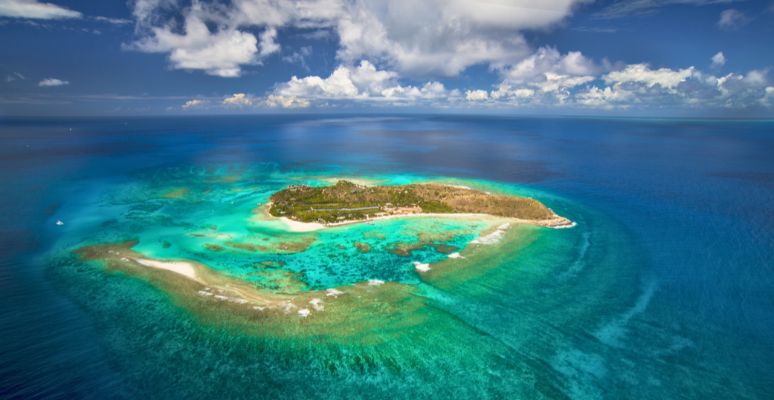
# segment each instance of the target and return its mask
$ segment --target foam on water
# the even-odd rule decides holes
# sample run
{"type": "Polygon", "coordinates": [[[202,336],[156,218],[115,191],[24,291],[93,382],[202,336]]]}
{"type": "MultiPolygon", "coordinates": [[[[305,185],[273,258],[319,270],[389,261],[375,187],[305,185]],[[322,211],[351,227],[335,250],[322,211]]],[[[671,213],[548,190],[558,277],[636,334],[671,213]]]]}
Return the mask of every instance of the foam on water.
{"type": "Polygon", "coordinates": [[[501,241],[510,225],[509,223],[505,223],[497,227],[493,232],[479,237],[470,242],[471,244],[492,245],[496,244],[501,241]]]}

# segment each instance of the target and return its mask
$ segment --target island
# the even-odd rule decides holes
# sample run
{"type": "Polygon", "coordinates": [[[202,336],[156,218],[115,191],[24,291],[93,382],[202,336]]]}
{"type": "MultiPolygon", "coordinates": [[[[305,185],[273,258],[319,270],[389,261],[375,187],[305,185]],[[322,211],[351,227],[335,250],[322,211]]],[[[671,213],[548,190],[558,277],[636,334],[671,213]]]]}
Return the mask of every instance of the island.
{"type": "MultiPolygon", "coordinates": [[[[144,232],[124,236],[125,240],[103,243],[91,242],[73,249],[81,260],[99,263],[107,270],[138,277],[167,293],[172,301],[213,323],[239,327],[246,332],[277,337],[314,335],[344,340],[352,337],[377,342],[385,340],[384,324],[400,319],[400,326],[423,323],[424,314],[416,311],[426,306],[426,297],[416,295],[418,281],[439,286],[454,285],[484,272],[505,254],[519,251],[548,230],[519,225],[528,224],[552,228],[570,227],[575,225],[536,199],[435,182],[427,182],[399,185],[374,185],[368,181],[337,180],[318,180],[322,186],[292,185],[276,188],[268,200],[261,196],[258,209],[251,200],[244,200],[235,219],[233,202],[220,201],[221,196],[232,196],[232,186],[216,187],[213,218],[188,225],[172,235],[163,223],[146,227],[144,232]],[[416,225],[399,221],[313,233],[295,230],[293,224],[320,229],[387,218],[429,217],[445,221],[417,221],[416,225]],[[384,274],[377,262],[396,263],[396,271],[384,274]],[[308,271],[325,276],[324,285],[309,278],[308,271]],[[403,229],[422,228],[406,236],[403,229]],[[276,219],[292,222],[286,226],[276,219]],[[401,229],[383,229],[394,225],[401,229]]],[[[176,185],[160,191],[164,203],[186,202],[197,185],[176,185]]]]}
{"type": "Polygon", "coordinates": [[[517,222],[556,228],[569,227],[575,225],[571,221],[558,215],[540,202],[531,198],[500,194],[495,194],[466,187],[433,183],[381,186],[370,186],[358,184],[347,180],[339,180],[332,186],[315,187],[304,185],[293,185],[272,195],[268,207],[269,214],[295,224],[304,223],[319,226],[332,226],[385,218],[420,215],[436,215],[443,216],[483,214],[512,219],[517,222]]]}

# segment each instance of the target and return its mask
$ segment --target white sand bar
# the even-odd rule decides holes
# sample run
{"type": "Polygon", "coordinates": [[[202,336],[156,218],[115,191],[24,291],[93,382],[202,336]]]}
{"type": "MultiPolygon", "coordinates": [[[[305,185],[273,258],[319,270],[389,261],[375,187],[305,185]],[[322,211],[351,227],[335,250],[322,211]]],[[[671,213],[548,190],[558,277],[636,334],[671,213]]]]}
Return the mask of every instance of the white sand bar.
{"type": "Polygon", "coordinates": [[[134,261],[144,266],[173,272],[184,276],[194,280],[199,281],[194,267],[190,262],[176,261],[162,261],[140,258],[136,258],[134,261]]]}
{"type": "Polygon", "coordinates": [[[281,217],[280,219],[283,223],[287,225],[289,231],[294,232],[310,232],[319,230],[325,228],[326,226],[320,223],[312,222],[304,222],[296,221],[286,217],[281,217]]]}
{"type": "Polygon", "coordinates": [[[426,263],[422,263],[417,261],[413,262],[414,265],[416,270],[420,272],[426,272],[430,270],[430,264],[426,263]]]}

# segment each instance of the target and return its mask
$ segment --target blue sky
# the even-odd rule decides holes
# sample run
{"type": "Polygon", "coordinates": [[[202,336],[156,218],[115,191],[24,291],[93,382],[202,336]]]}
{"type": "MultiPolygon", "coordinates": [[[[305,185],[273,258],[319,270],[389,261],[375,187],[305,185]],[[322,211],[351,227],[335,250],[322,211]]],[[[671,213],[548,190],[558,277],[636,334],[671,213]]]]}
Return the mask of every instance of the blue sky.
{"type": "Polygon", "coordinates": [[[517,114],[774,117],[774,46],[774,1],[677,0],[590,1],[586,0],[238,0],[217,2],[201,0],[72,1],[0,0],[0,115],[113,115],[314,112],[469,112],[517,114]]]}

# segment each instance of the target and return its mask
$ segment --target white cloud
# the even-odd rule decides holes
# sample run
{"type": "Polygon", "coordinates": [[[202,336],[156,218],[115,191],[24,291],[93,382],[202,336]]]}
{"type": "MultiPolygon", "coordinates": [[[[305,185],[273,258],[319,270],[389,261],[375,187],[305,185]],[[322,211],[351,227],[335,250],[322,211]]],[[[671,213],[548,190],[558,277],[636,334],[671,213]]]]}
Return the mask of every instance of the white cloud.
{"type": "Polygon", "coordinates": [[[134,44],[135,49],[146,52],[154,52],[169,53],[169,58],[175,68],[180,69],[202,70],[211,75],[223,77],[238,77],[241,73],[241,65],[255,63],[258,50],[257,40],[253,34],[239,31],[234,29],[222,29],[213,33],[203,20],[193,14],[189,14],[185,19],[183,33],[176,33],[172,31],[171,26],[151,29],[153,34],[134,44]]]}
{"type": "Polygon", "coordinates": [[[626,108],[631,105],[632,93],[617,87],[616,88],[606,87],[603,89],[596,87],[592,87],[577,94],[576,97],[578,104],[591,107],[608,108],[621,107],[626,108]]]}
{"type": "Polygon", "coordinates": [[[720,28],[729,30],[738,28],[750,21],[749,18],[742,12],[735,9],[728,9],[720,12],[720,17],[717,24],[720,28]]]}
{"type": "Polygon", "coordinates": [[[551,26],[570,14],[572,7],[578,1],[570,0],[532,1],[528,0],[475,2],[459,0],[371,0],[367,1],[354,1],[343,17],[339,19],[336,26],[340,39],[339,57],[346,62],[364,58],[375,58],[382,59],[402,73],[455,75],[472,65],[484,63],[497,67],[516,62],[528,53],[528,47],[520,31],[551,26]]]}
{"type": "Polygon", "coordinates": [[[711,58],[713,68],[719,68],[726,64],[726,59],[722,51],[721,51],[717,53],[711,58]]]}
{"type": "Polygon", "coordinates": [[[517,89],[512,91],[513,95],[518,98],[529,98],[535,95],[535,91],[531,89],[530,89],[520,88],[522,89],[517,89]]]}
{"type": "Polygon", "coordinates": [[[135,0],[133,13],[137,21],[136,30],[138,39],[128,47],[145,52],[168,54],[173,68],[188,70],[200,70],[212,75],[223,77],[236,77],[241,75],[243,66],[260,64],[261,59],[279,51],[281,47],[277,41],[278,28],[285,26],[311,26],[313,22],[333,18],[330,10],[340,10],[342,6],[338,0],[303,0],[287,1],[265,0],[236,0],[228,5],[217,2],[195,1],[188,8],[174,0],[135,0]],[[258,38],[250,31],[256,27],[264,29],[258,38]],[[182,23],[174,17],[182,17],[182,23]]]}
{"type": "Polygon", "coordinates": [[[55,19],[80,18],[82,14],[76,11],[50,3],[46,3],[35,0],[0,0],[0,16],[9,17],[37,19],[55,19]]]}
{"type": "Polygon", "coordinates": [[[537,87],[544,92],[555,92],[564,91],[594,80],[594,76],[574,76],[564,75],[547,72],[545,75],[545,80],[532,83],[532,85],[537,87]]]}
{"type": "Polygon", "coordinates": [[[692,66],[684,68],[652,68],[646,64],[629,64],[605,73],[609,66],[601,67],[577,53],[560,54],[552,49],[542,49],[511,68],[502,70],[503,80],[491,90],[480,88],[470,88],[463,93],[447,89],[439,82],[429,82],[422,85],[401,85],[397,72],[378,69],[368,61],[363,61],[357,66],[340,66],[327,77],[316,76],[296,77],[276,87],[265,99],[265,105],[285,108],[319,106],[334,106],[341,102],[377,103],[394,105],[419,103],[437,106],[538,107],[586,108],[603,109],[716,109],[723,108],[740,109],[765,106],[770,108],[774,91],[768,80],[768,70],[752,70],[744,74],[732,73],[720,77],[703,72],[692,66]]]}
{"type": "Polygon", "coordinates": [[[306,99],[293,96],[289,96],[278,94],[270,94],[266,100],[266,104],[270,107],[293,108],[305,108],[310,106],[310,101],[306,99]]]}
{"type": "Polygon", "coordinates": [[[589,59],[579,52],[572,52],[562,55],[554,48],[542,47],[507,70],[506,76],[506,80],[512,83],[534,82],[537,80],[545,79],[546,74],[551,73],[555,75],[574,76],[587,76],[593,74],[600,69],[589,59]]]}
{"type": "Polygon", "coordinates": [[[55,78],[48,78],[40,81],[38,84],[39,87],[55,87],[60,86],[69,85],[69,81],[57,79],[55,78]]]}
{"type": "Polygon", "coordinates": [[[630,64],[621,70],[608,73],[604,78],[607,83],[622,84],[630,83],[639,84],[643,84],[648,87],[652,87],[658,85],[666,89],[673,89],[679,84],[684,81],[694,73],[694,67],[677,70],[673,70],[668,68],[652,69],[646,64],[630,64]]]}
{"type": "MultiPolygon", "coordinates": [[[[539,90],[544,93],[551,93],[558,94],[560,99],[566,96],[567,90],[594,80],[594,74],[601,69],[579,52],[570,52],[564,55],[560,54],[556,49],[543,47],[539,49],[534,53],[513,66],[505,72],[504,82],[509,86],[515,86],[517,91],[526,87],[539,90]]],[[[520,96],[513,92],[516,97],[523,97],[524,91],[520,96]]]]}
{"type": "Polygon", "coordinates": [[[575,107],[605,109],[652,108],[689,109],[693,108],[714,109],[725,108],[740,109],[764,106],[771,107],[771,93],[767,70],[751,70],[745,74],[731,73],[720,77],[703,72],[692,66],[680,69],[662,68],[654,69],[646,64],[629,64],[605,73],[599,73],[609,67],[601,67],[577,53],[562,55],[552,49],[540,49],[531,56],[503,72],[503,81],[489,92],[473,88],[466,92],[465,99],[472,103],[476,102],[490,106],[575,107]]]}
{"type": "Polygon", "coordinates": [[[260,36],[260,42],[261,46],[260,55],[261,57],[265,57],[274,53],[278,52],[280,49],[280,45],[276,42],[277,32],[276,28],[267,28],[260,36]]]}
{"type": "MultiPolygon", "coordinates": [[[[530,49],[523,33],[530,30],[550,28],[571,14],[573,6],[586,0],[490,0],[486,1],[440,0],[235,0],[229,2],[202,0],[182,3],[177,0],[135,0],[133,12],[137,21],[134,49],[167,54],[174,68],[203,71],[216,76],[240,76],[247,66],[260,64],[265,57],[281,52],[283,62],[303,64],[312,50],[288,49],[280,45],[285,35],[299,30],[313,32],[316,40],[322,35],[338,42],[337,55],[339,66],[329,74],[294,77],[275,86],[261,101],[239,92],[222,101],[227,105],[265,105],[284,108],[338,105],[349,101],[396,105],[410,104],[506,106],[617,107],[746,107],[768,101],[766,71],[757,70],[718,77],[691,66],[684,68],[654,68],[644,63],[611,67],[606,60],[594,61],[579,52],[562,53],[550,47],[530,49]],[[428,76],[455,75],[474,65],[485,65],[502,77],[501,81],[489,88],[470,87],[465,93],[448,89],[428,76]],[[400,79],[407,76],[414,78],[409,85],[400,79]]],[[[621,14],[653,10],[672,4],[697,5],[723,2],[727,0],[635,0],[628,2],[616,2],[610,9],[618,7],[621,14]]],[[[737,10],[737,14],[724,12],[722,26],[737,26],[749,19],[737,10]]],[[[724,65],[725,55],[721,51],[712,58],[714,68],[724,65]]]]}
{"type": "Polygon", "coordinates": [[[205,104],[205,101],[200,99],[193,99],[185,102],[181,107],[184,109],[188,109],[195,108],[201,106],[205,104]]]}
{"type": "Polygon", "coordinates": [[[508,101],[514,104],[562,104],[569,100],[574,88],[586,84],[595,80],[595,74],[604,69],[579,52],[569,52],[563,55],[555,49],[544,47],[510,67],[501,69],[503,80],[489,95],[493,100],[508,101]]]}
{"type": "MultiPolygon", "coordinates": [[[[435,106],[465,106],[463,104],[492,107],[546,107],[612,109],[744,109],[758,107],[771,107],[774,96],[774,87],[769,83],[767,70],[752,70],[744,74],[730,73],[720,77],[700,71],[692,66],[677,69],[663,68],[654,69],[645,64],[629,64],[607,73],[585,74],[593,70],[581,68],[569,68],[566,63],[534,63],[534,68],[520,68],[504,71],[504,81],[489,91],[479,88],[470,88],[463,93],[447,89],[439,82],[429,82],[421,86],[401,85],[395,71],[379,70],[364,60],[356,67],[339,66],[329,77],[310,76],[302,78],[295,77],[276,88],[266,99],[265,103],[270,106],[286,108],[333,105],[342,101],[353,101],[386,104],[427,104],[435,106]]],[[[555,60],[563,61],[566,56],[557,56],[555,60]]]]}
{"type": "Polygon", "coordinates": [[[708,83],[714,83],[719,94],[716,99],[724,106],[730,108],[746,108],[753,104],[766,101],[768,94],[768,79],[766,70],[751,70],[745,74],[731,73],[721,77],[709,77],[708,83]]]}
{"type": "Polygon", "coordinates": [[[710,109],[725,108],[741,109],[759,106],[765,101],[767,81],[767,70],[752,70],[745,74],[730,73],[721,77],[701,72],[693,67],[676,70],[664,68],[652,70],[639,63],[605,75],[604,80],[609,86],[601,88],[595,86],[576,95],[579,104],[606,108],[615,107],[630,107],[634,106],[656,108],[673,108],[677,107],[710,109]]]}
{"type": "Polygon", "coordinates": [[[238,76],[241,66],[254,64],[257,51],[255,37],[245,29],[264,28],[259,56],[263,57],[280,49],[276,41],[276,31],[288,27],[334,30],[338,35],[340,47],[337,54],[343,64],[352,64],[363,59],[378,61],[401,73],[456,75],[471,65],[482,64],[499,67],[516,62],[530,52],[521,32],[531,29],[542,29],[557,23],[570,14],[574,5],[586,0],[494,0],[483,2],[460,0],[300,0],[236,0],[227,6],[219,3],[198,2],[180,11],[185,21],[183,26],[166,16],[165,9],[179,8],[173,0],[137,0],[134,5],[140,37],[134,47],[143,51],[169,53],[174,67],[184,69],[200,69],[219,76],[238,76]],[[213,49],[229,48],[226,59],[213,49]]]}
{"type": "Polygon", "coordinates": [[[224,98],[222,102],[224,105],[239,106],[249,106],[253,104],[253,100],[247,94],[243,93],[235,93],[228,97],[224,98]]]}
{"type": "Polygon", "coordinates": [[[401,86],[397,80],[397,74],[393,71],[379,70],[372,64],[364,59],[357,67],[343,66],[337,67],[328,77],[310,76],[300,78],[293,76],[291,80],[278,86],[267,96],[266,105],[277,107],[307,107],[316,102],[357,100],[361,101],[384,102],[391,104],[413,103],[419,101],[427,101],[460,96],[458,91],[449,91],[439,82],[427,82],[420,87],[414,86],[401,86]]]}
{"type": "Polygon", "coordinates": [[[465,98],[469,101],[484,101],[488,99],[489,97],[488,92],[485,90],[467,90],[465,93],[465,98]]]}

